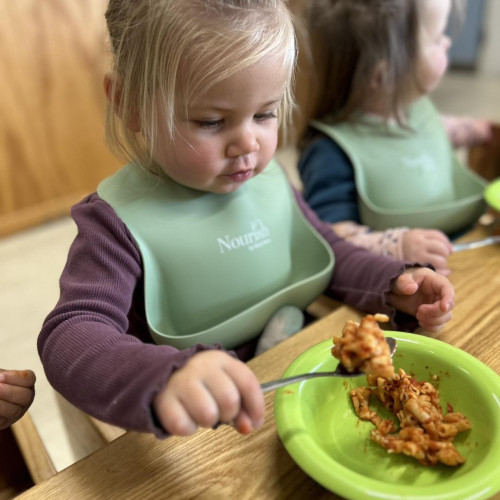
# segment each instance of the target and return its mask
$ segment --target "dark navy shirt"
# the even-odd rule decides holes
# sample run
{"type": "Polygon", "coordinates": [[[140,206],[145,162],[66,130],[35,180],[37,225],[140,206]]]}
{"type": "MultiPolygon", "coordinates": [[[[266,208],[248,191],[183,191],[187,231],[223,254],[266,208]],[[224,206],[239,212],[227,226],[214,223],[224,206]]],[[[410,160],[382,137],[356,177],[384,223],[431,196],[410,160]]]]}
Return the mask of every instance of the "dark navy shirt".
{"type": "Polygon", "coordinates": [[[336,142],[325,136],[319,136],[304,150],[300,156],[298,168],[303,186],[303,195],[308,204],[322,220],[332,223],[344,221],[352,221],[360,223],[358,204],[353,165],[347,155],[336,142]]]}

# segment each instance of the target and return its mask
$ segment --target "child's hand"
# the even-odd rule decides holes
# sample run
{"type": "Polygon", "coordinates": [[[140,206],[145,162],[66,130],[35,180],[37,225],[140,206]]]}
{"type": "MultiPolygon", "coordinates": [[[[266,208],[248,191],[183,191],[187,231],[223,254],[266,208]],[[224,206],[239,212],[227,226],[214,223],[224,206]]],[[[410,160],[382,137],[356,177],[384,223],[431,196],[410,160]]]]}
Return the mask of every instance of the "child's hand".
{"type": "Polygon", "coordinates": [[[492,128],[492,123],[487,120],[475,119],[473,125],[475,132],[475,144],[485,144],[491,141],[493,135],[492,128]]]}
{"type": "Polygon", "coordinates": [[[36,379],[35,374],[30,370],[4,370],[0,369],[0,430],[8,427],[22,417],[33,401],[35,393],[34,386],[36,379]]]}
{"type": "Polygon", "coordinates": [[[451,320],[451,311],[454,306],[454,288],[447,278],[427,268],[410,268],[397,278],[393,285],[389,301],[393,307],[401,311],[412,315],[416,317],[421,327],[428,331],[433,332],[441,330],[447,321],[451,320]]]}
{"type": "Polygon", "coordinates": [[[163,390],[155,397],[153,405],[157,416],[166,431],[176,435],[191,435],[200,427],[212,427],[218,423],[231,423],[241,434],[247,434],[263,424],[265,410],[263,394],[256,376],[247,365],[222,351],[211,350],[201,352],[192,357],[185,366],[174,373],[163,390]]]}
{"type": "Polygon", "coordinates": [[[403,235],[402,244],[403,260],[417,262],[421,264],[430,264],[435,268],[437,272],[447,277],[451,272],[448,267],[447,262],[448,257],[453,251],[452,246],[447,236],[439,230],[414,229],[406,231],[403,235]]]}
{"type": "Polygon", "coordinates": [[[471,147],[477,145],[487,144],[492,138],[492,125],[490,121],[482,119],[478,119],[470,117],[442,116],[442,121],[450,141],[455,148],[464,147],[471,147]]]}

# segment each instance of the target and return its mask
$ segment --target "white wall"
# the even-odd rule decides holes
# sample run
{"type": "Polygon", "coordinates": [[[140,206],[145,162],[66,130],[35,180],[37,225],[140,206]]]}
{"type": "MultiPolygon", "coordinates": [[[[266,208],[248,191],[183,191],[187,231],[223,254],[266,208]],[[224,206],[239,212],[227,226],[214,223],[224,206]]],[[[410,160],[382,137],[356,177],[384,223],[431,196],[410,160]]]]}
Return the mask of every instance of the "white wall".
{"type": "Polygon", "coordinates": [[[484,36],[479,61],[478,70],[482,73],[494,76],[500,76],[500,0],[488,0],[486,5],[485,14],[484,36]]]}

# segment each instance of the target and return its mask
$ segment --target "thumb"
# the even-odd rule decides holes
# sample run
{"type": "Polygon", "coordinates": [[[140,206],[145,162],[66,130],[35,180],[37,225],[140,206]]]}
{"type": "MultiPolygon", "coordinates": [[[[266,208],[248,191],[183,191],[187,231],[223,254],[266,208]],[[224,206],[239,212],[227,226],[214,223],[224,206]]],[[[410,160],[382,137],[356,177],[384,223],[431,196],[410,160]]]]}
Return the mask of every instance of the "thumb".
{"type": "Polygon", "coordinates": [[[394,293],[404,295],[413,295],[418,289],[418,285],[411,275],[403,274],[396,280],[394,293]]]}

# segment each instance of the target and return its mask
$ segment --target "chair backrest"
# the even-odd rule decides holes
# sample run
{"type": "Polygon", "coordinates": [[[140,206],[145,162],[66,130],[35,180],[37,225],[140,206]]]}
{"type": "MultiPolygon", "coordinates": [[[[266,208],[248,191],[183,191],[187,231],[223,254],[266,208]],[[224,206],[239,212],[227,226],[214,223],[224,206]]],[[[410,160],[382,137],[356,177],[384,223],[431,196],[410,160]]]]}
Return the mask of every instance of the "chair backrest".
{"type": "Polygon", "coordinates": [[[490,181],[500,177],[500,125],[495,124],[492,128],[493,130],[493,134],[491,142],[486,145],[477,146],[470,148],[468,155],[468,161],[469,167],[486,179],[490,181]]]}

